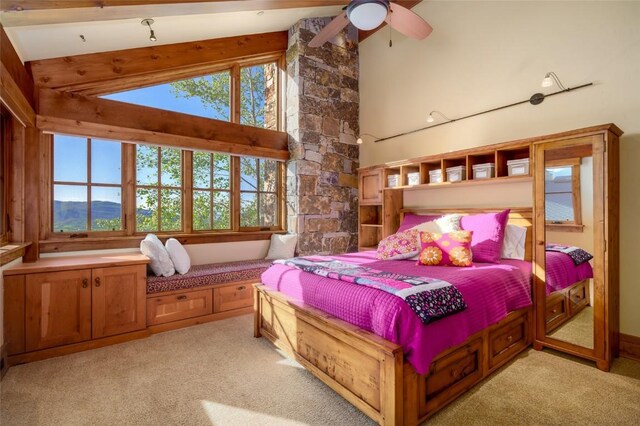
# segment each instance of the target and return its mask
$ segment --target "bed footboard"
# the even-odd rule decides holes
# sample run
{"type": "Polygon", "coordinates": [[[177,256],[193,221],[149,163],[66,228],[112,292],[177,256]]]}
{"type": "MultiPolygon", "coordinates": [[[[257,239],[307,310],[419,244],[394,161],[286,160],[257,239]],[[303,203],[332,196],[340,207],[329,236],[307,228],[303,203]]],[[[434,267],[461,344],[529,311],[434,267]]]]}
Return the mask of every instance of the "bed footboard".
{"type": "Polygon", "coordinates": [[[403,425],[403,388],[402,384],[403,366],[403,355],[401,347],[316,309],[289,301],[277,292],[272,291],[261,285],[255,285],[255,312],[254,333],[256,337],[264,336],[282,350],[294,357],[299,363],[364,413],[382,425],[403,425]]]}

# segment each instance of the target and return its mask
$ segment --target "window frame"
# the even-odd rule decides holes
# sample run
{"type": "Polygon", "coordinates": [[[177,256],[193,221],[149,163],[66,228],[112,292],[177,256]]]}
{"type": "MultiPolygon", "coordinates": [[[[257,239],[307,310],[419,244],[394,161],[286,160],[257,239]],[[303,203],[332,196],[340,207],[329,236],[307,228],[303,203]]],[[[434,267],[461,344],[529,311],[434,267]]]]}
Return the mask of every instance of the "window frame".
{"type": "Polygon", "coordinates": [[[210,209],[212,229],[195,229],[194,222],[193,207],[191,207],[191,217],[190,217],[192,233],[203,234],[233,232],[235,229],[235,218],[234,207],[235,203],[234,190],[236,180],[234,170],[234,155],[227,153],[221,153],[210,151],[198,150],[191,151],[191,197],[190,195],[191,206],[193,205],[195,191],[205,191],[209,193],[212,201],[210,209]],[[229,194],[229,213],[230,219],[229,228],[213,228],[213,208],[214,210],[213,196],[214,192],[225,192],[229,194]],[[194,158],[196,153],[205,153],[209,155],[212,160],[210,168],[210,188],[200,188],[196,187],[193,177],[193,172],[194,168],[193,164],[194,158]],[[229,190],[217,189],[213,186],[214,172],[215,171],[213,157],[216,154],[226,155],[229,156],[229,190]]]}
{"type": "MultiPolygon", "coordinates": [[[[258,212],[258,220],[260,217],[260,194],[275,194],[278,201],[280,200],[281,194],[282,178],[283,180],[282,172],[279,168],[276,173],[276,191],[264,191],[260,190],[260,160],[268,160],[276,162],[276,167],[280,168],[281,164],[277,160],[271,159],[265,159],[257,157],[251,157],[247,156],[246,158],[257,159],[257,168],[256,172],[257,176],[257,187],[255,191],[251,190],[245,190],[239,189],[239,197],[241,203],[241,195],[244,193],[252,193],[256,194],[256,200],[258,212]]],[[[241,226],[240,216],[239,218],[238,216],[239,230],[246,231],[269,230],[276,230],[282,228],[282,203],[278,202],[277,221],[276,225],[272,226],[241,226]]],[[[241,167],[238,167],[238,179],[241,180],[241,167]]],[[[241,204],[238,204],[238,210],[241,215],[241,204]]]]}
{"type": "Polygon", "coordinates": [[[125,171],[124,144],[120,141],[74,135],[63,135],[86,139],[87,145],[87,182],[75,182],[55,181],[54,176],[55,171],[54,169],[55,155],[54,146],[55,135],[52,135],[51,139],[49,152],[51,153],[49,161],[50,171],[49,175],[50,179],[49,192],[50,199],[49,212],[48,234],[58,236],[71,238],[94,237],[104,237],[121,236],[126,235],[127,225],[125,207],[125,171]],[[55,185],[80,186],[85,186],[87,189],[87,231],[61,232],[57,232],[54,228],[54,201],[55,185]],[[121,192],[121,209],[120,213],[121,229],[114,231],[99,231],[91,230],[91,187],[97,187],[120,188],[121,192]],[[91,183],[91,143],[92,139],[103,140],[114,143],[119,143],[121,151],[120,159],[121,165],[121,174],[120,185],[114,184],[91,183]]]}
{"type": "MultiPolygon", "coordinates": [[[[571,167],[571,189],[574,219],[571,221],[559,221],[545,220],[547,229],[552,231],[569,232],[583,232],[584,228],[582,221],[581,188],[580,181],[581,177],[580,174],[581,158],[571,158],[547,161],[545,164],[545,169],[552,168],[571,167]]],[[[545,185],[545,201],[548,194],[545,185]]]]}

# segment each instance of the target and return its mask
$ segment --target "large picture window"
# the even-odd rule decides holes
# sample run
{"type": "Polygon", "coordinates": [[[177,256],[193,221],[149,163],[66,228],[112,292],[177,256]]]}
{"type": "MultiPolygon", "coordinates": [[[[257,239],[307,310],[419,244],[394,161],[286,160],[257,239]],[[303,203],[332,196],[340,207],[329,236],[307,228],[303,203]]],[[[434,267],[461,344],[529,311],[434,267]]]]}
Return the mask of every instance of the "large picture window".
{"type": "Polygon", "coordinates": [[[243,157],[240,161],[240,226],[244,228],[255,228],[274,227],[278,225],[278,218],[279,212],[278,201],[279,170],[277,161],[272,160],[243,157]]]}
{"type": "Polygon", "coordinates": [[[178,231],[182,229],[182,186],[183,178],[182,153],[180,149],[155,147],[140,145],[136,146],[136,232],[159,232],[178,231]]]}
{"type": "Polygon", "coordinates": [[[53,145],[53,196],[52,231],[58,233],[73,233],[107,231],[119,231],[123,229],[122,212],[122,148],[121,143],[103,140],[69,136],[55,135],[53,145]]]}
{"type": "Polygon", "coordinates": [[[202,152],[195,151],[193,155],[193,229],[197,231],[212,230],[231,230],[231,156],[225,154],[202,152]]]}

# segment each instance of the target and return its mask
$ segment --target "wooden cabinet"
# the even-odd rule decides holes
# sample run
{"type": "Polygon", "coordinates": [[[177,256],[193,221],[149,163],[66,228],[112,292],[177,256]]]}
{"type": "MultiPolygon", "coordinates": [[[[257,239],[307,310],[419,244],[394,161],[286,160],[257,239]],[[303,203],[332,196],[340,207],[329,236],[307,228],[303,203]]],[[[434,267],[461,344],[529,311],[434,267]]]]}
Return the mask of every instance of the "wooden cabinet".
{"type": "Polygon", "coordinates": [[[174,294],[157,296],[150,297],[147,301],[147,321],[148,325],[156,325],[210,314],[213,312],[212,299],[212,289],[205,289],[203,290],[191,290],[174,294]]]}
{"type": "Polygon", "coordinates": [[[145,309],[146,299],[146,268],[138,266],[124,266],[118,267],[92,269],[93,286],[92,291],[92,314],[93,338],[104,337],[142,329],[146,327],[145,309]]]}
{"type": "Polygon", "coordinates": [[[359,175],[359,202],[364,205],[369,204],[382,204],[383,194],[382,169],[363,170],[359,175]]]}
{"type": "Polygon", "coordinates": [[[4,323],[9,355],[32,352],[145,329],[146,325],[146,264],[149,260],[141,255],[115,255],[106,257],[86,256],[42,259],[36,262],[19,265],[4,271],[5,281],[10,285],[5,288],[5,306],[4,323]]]}
{"type": "Polygon", "coordinates": [[[32,274],[26,276],[25,300],[26,318],[26,351],[31,351],[89,340],[91,336],[91,270],[70,271],[32,274]]]}
{"type": "Polygon", "coordinates": [[[228,311],[242,308],[252,306],[253,302],[253,297],[252,286],[248,284],[240,284],[236,285],[214,288],[214,311],[215,313],[228,311]]]}

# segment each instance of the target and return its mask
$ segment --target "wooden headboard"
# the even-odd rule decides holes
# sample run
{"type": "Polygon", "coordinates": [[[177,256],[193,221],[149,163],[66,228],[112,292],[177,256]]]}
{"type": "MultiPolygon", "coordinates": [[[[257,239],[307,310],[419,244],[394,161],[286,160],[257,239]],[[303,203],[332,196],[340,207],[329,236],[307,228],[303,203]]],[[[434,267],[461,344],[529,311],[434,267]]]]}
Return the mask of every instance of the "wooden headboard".
{"type": "MultiPolygon", "coordinates": [[[[511,208],[509,216],[508,223],[527,228],[525,247],[525,260],[532,261],[534,249],[533,244],[534,239],[533,234],[533,208],[511,208]]],[[[440,215],[456,213],[464,215],[484,213],[501,212],[507,208],[463,208],[441,209],[415,208],[413,209],[400,209],[400,224],[404,218],[404,214],[409,213],[420,215],[440,215]]]]}

